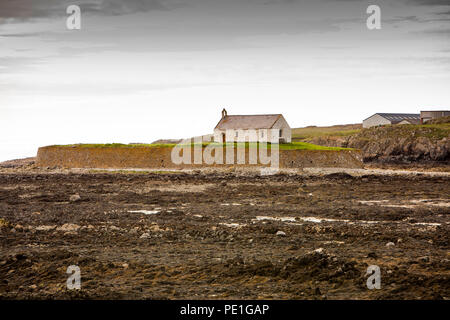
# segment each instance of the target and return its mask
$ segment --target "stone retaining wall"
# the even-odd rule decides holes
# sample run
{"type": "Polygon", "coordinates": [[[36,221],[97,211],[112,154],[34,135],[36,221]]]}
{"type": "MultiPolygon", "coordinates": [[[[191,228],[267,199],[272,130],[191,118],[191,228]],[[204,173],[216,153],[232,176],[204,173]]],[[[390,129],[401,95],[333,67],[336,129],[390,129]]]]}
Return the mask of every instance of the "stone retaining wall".
{"type": "MultiPolygon", "coordinates": [[[[265,167],[271,166],[261,164],[258,157],[258,164],[248,164],[248,149],[246,149],[246,159],[245,164],[194,164],[194,149],[192,148],[191,154],[192,164],[174,164],[171,159],[172,147],[97,147],[75,146],[50,146],[39,148],[36,162],[38,166],[43,167],[86,168],[138,168],[177,169],[209,167],[258,166],[265,167]]],[[[356,168],[363,168],[361,152],[356,150],[328,151],[316,150],[279,150],[279,168],[327,167],[356,168]]],[[[234,149],[234,159],[237,159],[236,149],[234,149]]],[[[224,159],[225,161],[225,149],[223,149],[224,159]]]]}

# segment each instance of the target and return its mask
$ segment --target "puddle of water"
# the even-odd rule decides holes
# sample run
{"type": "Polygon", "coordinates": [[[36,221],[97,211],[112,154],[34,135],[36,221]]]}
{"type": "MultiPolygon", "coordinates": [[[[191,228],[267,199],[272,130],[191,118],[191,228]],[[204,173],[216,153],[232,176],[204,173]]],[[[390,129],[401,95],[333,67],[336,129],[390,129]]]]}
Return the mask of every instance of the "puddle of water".
{"type": "Polygon", "coordinates": [[[237,223],[220,223],[218,224],[233,228],[240,228],[246,225],[242,225],[237,223]]]}
{"type": "Polygon", "coordinates": [[[296,222],[299,220],[306,222],[320,223],[324,221],[327,222],[350,222],[349,220],[329,219],[325,218],[309,217],[277,217],[261,216],[257,216],[256,219],[257,221],[268,220],[276,221],[289,222],[296,222]]]}
{"type": "Polygon", "coordinates": [[[411,202],[424,205],[438,206],[441,207],[450,207],[450,200],[440,199],[420,199],[418,200],[411,200],[411,202]]]}
{"type": "Polygon", "coordinates": [[[325,241],[324,244],[340,244],[338,245],[342,244],[346,244],[345,243],[344,241],[340,241],[333,240],[329,241],[325,241]]]}
{"type": "Polygon", "coordinates": [[[384,204],[380,206],[385,207],[398,208],[402,208],[413,209],[417,207],[417,205],[399,205],[401,204],[397,205],[393,204],[392,205],[384,204]]]}
{"type": "Polygon", "coordinates": [[[146,215],[152,215],[157,214],[161,211],[155,210],[134,210],[132,211],[127,211],[130,213],[142,213],[146,215]]]}
{"type": "Polygon", "coordinates": [[[369,200],[365,201],[361,200],[362,201],[357,201],[362,204],[367,204],[371,205],[372,204],[376,204],[385,202],[389,202],[389,200],[369,200]]]}
{"type": "Polygon", "coordinates": [[[320,223],[324,221],[329,222],[348,222],[347,220],[343,220],[329,219],[322,218],[310,217],[300,217],[299,219],[306,222],[320,223]]]}
{"type": "Polygon", "coordinates": [[[256,219],[257,221],[268,220],[276,221],[289,222],[296,222],[296,218],[294,217],[277,217],[261,216],[257,216],[256,219]]]}
{"type": "Polygon", "coordinates": [[[261,168],[260,171],[260,175],[263,176],[275,175],[276,174],[280,171],[279,170],[278,168],[274,168],[268,167],[266,168],[261,168]]]}
{"type": "Polygon", "coordinates": [[[439,226],[442,224],[438,223],[413,223],[413,225],[418,225],[433,226],[439,226]]]}
{"type": "Polygon", "coordinates": [[[415,199],[413,200],[407,200],[402,203],[392,204],[387,204],[391,200],[376,200],[358,201],[359,203],[369,205],[379,205],[384,207],[403,208],[414,209],[421,205],[427,206],[450,207],[450,201],[445,199],[415,199]]]}
{"type": "MultiPolygon", "coordinates": [[[[315,217],[276,217],[262,216],[258,216],[252,221],[261,221],[266,220],[286,222],[290,222],[290,224],[294,224],[292,222],[302,221],[307,222],[317,223],[328,222],[337,222],[351,224],[375,224],[384,223],[405,224],[414,225],[435,226],[440,226],[440,223],[428,223],[424,222],[420,223],[409,223],[402,221],[378,221],[360,220],[350,221],[352,220],[342,219],[323,218],[315,217]]],[[[302,224],[297,224],[300,225],[302,224]]]]}

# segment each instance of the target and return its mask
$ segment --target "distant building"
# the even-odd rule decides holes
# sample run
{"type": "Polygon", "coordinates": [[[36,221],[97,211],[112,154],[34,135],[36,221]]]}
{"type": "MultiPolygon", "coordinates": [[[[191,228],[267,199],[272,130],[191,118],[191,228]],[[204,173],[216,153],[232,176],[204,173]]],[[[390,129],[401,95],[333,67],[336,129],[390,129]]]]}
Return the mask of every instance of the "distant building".
{"type": "Polygon", "coordinates": [[[363,128],[369,128],[375,126],[389,125],[402,124],[420,124],[420,114],[414,114],[392,113],[377,113],[366,119],[363,122],[363,128]]]}
{"type": "Polygon", "coordinates": [[[214,141],[222,143],[227,142],[269,142],[276,141],[280,143],[291,143],[291,128],[285,119],[282,114],[243,115],[227,115],[227,111],[223,109],[221,119],[214,129],[214,141]]]}
{"type": "Polygon", "coordinates": [[[421,111],[420,116],[420,123],[425,123],[430,120],[448,116],[450,116],[450,111],[421,111]]]}

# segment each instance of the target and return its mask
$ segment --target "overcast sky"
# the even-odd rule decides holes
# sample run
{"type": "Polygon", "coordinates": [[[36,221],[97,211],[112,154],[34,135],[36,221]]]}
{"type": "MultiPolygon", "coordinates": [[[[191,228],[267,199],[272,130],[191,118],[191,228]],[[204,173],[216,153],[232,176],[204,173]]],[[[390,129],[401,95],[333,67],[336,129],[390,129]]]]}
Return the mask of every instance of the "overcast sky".
{"type": "Polygon", "coordinates": [[[291,127],[356,123],[377,112],[417,113],[422,109],[450,109],[450,0],[394,0],[390,1],[326,0],[87,0],[0,0],[0,161],[35,155],[39,146],[70,143],[149,142],[161,138],[180,138],[211,133],[219,119],[221,108],[226,107],[229,114],[283,113],[291,127]],[[82,13],[81,30],[66,30],[66,7],[71,4],[80,5],[82,13]],[[380,5],[382,14],[382,30],[368,30],[366,26],[368,4],[380,5]]]}

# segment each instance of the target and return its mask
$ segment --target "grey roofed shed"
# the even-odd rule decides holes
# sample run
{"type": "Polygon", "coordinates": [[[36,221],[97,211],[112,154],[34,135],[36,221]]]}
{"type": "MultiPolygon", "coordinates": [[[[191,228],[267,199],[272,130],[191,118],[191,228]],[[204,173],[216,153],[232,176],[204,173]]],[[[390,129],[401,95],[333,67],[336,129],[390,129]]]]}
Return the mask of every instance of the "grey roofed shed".
{"type": "Polygon", "coordinates": [[[395,113],[376,113],[379,115],[383,117],[388,120],[392,121],[392,123],[400,122],[403,120],[419,120],[420,122],[420,114],[413,114],[395,113]]]}
{"type": "Polygon", "coordinates": [[[411,123],[415,124],[420,122],[420,114],[400,113],[376,113],[371,116],[363,120],[363,128],[369,128],[374,126],[389,125],[402,124],[411,123]]]}
{"type": "Polygon", "coordinates": [[[397,113],[377,113],[363,120],[364,121],[374,116],[374,115],[378,115],[390,121],[394,124],[402,121],[403,120],[419,120],[420,122],[420,114],[415,114],[397,113]]]}

